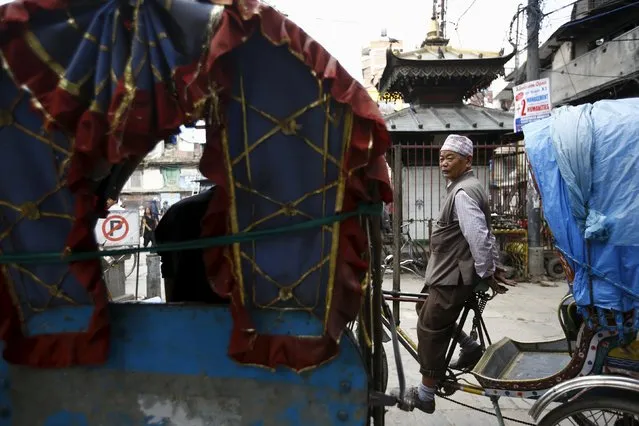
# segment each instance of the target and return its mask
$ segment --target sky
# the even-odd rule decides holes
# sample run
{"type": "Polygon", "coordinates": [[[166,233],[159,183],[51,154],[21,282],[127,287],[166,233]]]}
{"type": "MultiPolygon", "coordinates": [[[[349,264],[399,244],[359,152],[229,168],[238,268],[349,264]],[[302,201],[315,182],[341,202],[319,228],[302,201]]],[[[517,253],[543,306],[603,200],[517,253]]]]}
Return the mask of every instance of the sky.
{"type": "MultiPolygon", "coordinates": [[[[288,14],[290,18],[321,44],[356,78],[361,81],[361,48],[371,40],[380,38],[382,29],[386,29],[388,36],[403,41],[405,51],[418,47],[428,30],[432,13],[432,0],[321,0],[268,0],[267,3],[288,14]]],[[[465,49],[474,49],[497,52],[503,47],[508,54],[512,49],[507,41],[510,24],[520,4],[526,5],[527,0],[447,0],[446,32],[452,46],[465,49]]],[[[544,41],[560,26],[569,20],[571,8],[566,7],[545,17],[541,27],[540,42],[544,41]]],[[[542,0],[542,12],[547,13],[559,9],[574,2],[574,0],[542,0]]],[[[525,45],[526,30],[523,18],[520,27],[521,46],[525,45]]],[[[514,66],[514,60],[505,66],[507,74],[514,66]]],[[[520,57],[520,64],[525,63],[525,51],[520,57]]]]}
{"type": "MultiPolygon", "coordinates": [[[[287,15],[327,49],[346,69],[353,77],[361,81],[361,48],[371,40],[379,39],[382,29],[386,29],[388,36],[404,41],[404,49],[409,50],[418,46],[425,37],[432,13],[433,0],[264,0],[287,15]]],[[[507,53],[512,50],[507,40],[510,23],[520,4],[526,5],[527,0],[447,0],[446,30],[451,45],[459,48],[498,51],[503,47],[507,53]]],[[[567,7],[544,18],[540,38],[541,43],[558,27],[569,20],[571,8],[567,7]]],[[[543,13],[547,13],[571,4],[575,0],[541,0],[543,13]]],[[[520,30],[521,46],[525,45],[525,23],[523,19],[520,30]]],[[[506,67],[506,74],[515,66],[513,60],[506,67]]],[[[525,51],[520,57],[520,63],[525,62],[525,51]]],[[[0,0],[1,5],[9,0],[0,0]]]]}

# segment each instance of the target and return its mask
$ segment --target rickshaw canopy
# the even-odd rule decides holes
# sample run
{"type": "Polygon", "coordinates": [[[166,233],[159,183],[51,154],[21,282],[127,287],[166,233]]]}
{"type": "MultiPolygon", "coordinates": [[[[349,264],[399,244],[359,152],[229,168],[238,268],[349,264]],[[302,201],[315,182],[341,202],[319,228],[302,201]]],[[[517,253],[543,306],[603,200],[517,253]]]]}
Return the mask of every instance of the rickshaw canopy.
{"type": "Polygon", "coordinates": [[[541,194],[544,217],[552,231],[556,246],[565,256],[575,273],[573,286],[576,303],[581,306],[593,306],[622,313],[639,310],[639,199],[639,126],[639,98],[615,100],[605,100],[590,104],[557,108],[549,118],[524,126],[526,151],[541,194]]]}
{"type": "Polygon", "coordinates": [[[314,227],[258,240],[247,238],[208,248],[205,254],[209,280],[218,294],[230,297],[233,326],[228,352],[238,362],[272,368],[280,364],[298,370],[314,367],[336,356],[342,331],[358,314],[368,271],[368,242],[358,206],[392,200],[384,155],[391,142],[377,105],[335,59],[292,22],[272,8],[255,1],[134,0],[121,1],[18,0],[0,7],[0,139],[4,145],[0,163],[0,209],[3,215],[0,244],[4,256],[27,254],[4,262],[0,282],[0,329],[6,344],[4,356],[11,363],[48,367],[103,363],[107,359],[111,334],[107,295],[99,260],[73,257],[97,251],[93,228],[98,217],[106,214],[107,199],[115,197],[137,165],[158,141],[177,133],[180,126],[206,120],[207,142],[199,169],[218,187],[202,225],[203,239],[264,231],[315,223],[314,227]],[[257,311],[276,311],[281,316],[306,314],[314,331],[303,336],[290,331],[274,335],[268,326],[257,327],[252,318],[257,311]],[[86,324],[73,329],[41,331],[49,312],[59,307],[93,306],[86,324]]]}

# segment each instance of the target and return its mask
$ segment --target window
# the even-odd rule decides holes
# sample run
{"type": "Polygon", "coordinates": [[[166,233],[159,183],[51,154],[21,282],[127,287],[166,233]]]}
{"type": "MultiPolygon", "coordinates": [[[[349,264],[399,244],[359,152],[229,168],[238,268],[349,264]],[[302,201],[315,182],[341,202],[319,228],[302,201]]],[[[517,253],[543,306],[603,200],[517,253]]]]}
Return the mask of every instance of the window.
{"type": "Polygon", "coordinates": [[[177,186],[179,182],[180,172],[180,167],[172,167],[162,167],[161,170],[164,180],[164,186],[177,186]]]}

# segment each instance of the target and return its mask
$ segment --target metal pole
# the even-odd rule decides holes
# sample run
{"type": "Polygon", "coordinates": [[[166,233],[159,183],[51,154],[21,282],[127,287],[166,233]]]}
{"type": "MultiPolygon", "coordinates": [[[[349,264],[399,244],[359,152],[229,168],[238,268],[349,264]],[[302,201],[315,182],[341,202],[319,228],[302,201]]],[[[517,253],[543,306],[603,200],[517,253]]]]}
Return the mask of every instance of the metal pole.
{"type": "Polygon", "coordinates": [[[539,54],[539,44],[538,37],[539,33],[541,12],[539,4],[539,0],[528,0],[527,21],[527,70],[527,80],[530,81],[535,80],[539,78],[540,63],[539,54]]]}
{"type": "MultiPolygon", "coordinates": [[[[369,217],[368,222],[371,237],[372,255],[370,260],[372,265],[372,294],[373,304],[372,308],[373,326],[373,386],[375,391],[383,393],[384,391],[383,375],[384,369],[384,360],[382,356],[383,346],[382,336],[383,330],[382,320],[383,296],[381,269],[381,217],[369,217]]],[[[373,420],[375,426],[384,426],[385,420],[385,407],[376,405],[373,409],[373,420]]]]}
{"type": "MultiPolygon", "coordinates": [[[[528,268],[531,279],[535,280],[540,278],[544,274],[543,249],[541,245],[541,227],[540,198],[532,182],[532,177],[529,172],[527,183],[527,206],[528,228],[528,268]]],[[[527,61],[526,72],[527,81],[531,81],[539,79],[540,64],[539,51],[539,42],[538,38],[540,25],[541,12],[539,4],[539,0],[528,0],[527,17],[527,61]]]]}
{"type": "Polygon", "coordinates": [[[136,265],[136,276],[135,295],[135,299],[137,302],[139,295],[139,278],[140,272],[139,274],[140,268],[140,244],[138,244],[137,247],[136,256],[136,260],[137,264],[136,265]]]}
{"type": "Polygon", "coordinates": [[[515,82],[517,82],[517,78],[519,74],[519,65],[520,67],[519,54],[520,48],[519,44],[520,40],[519,41],[520,21],[521,16],[522,4],[518,5],[516,24],[515,45],[516,50],[515,57],[515,82]]]}
{"type": "Polygon", "coordinates": [[[494,408],[497,421],[499,426],[505,426],[505,424],[501,409],[498,402],[499,398],[494,396],[491,396],[490,398],[494,408]]]}
{"type": "MultiPolygon", "coordinates": [[[[401,271],[400,260],[401,262],[402,238],[401,229],[403,213],[402,204],[402,149],[401,145],[396,145],[393,149],[393,204],[393,267],[393,290],[397,292],[401,291],[400,275],[401,271]]],[[[393,301],[393,317],[396,325],[400,324],[400,301],[393,301]]]]}
{"type": "Polygon", "coordinates": [[[146,285],[147,283],[146,298],[161,297],[161,287],[162,283],[161,272],[161,265],[160,267],[161,260],[160,256],[155,253],[148,253],[146,258],[147,268],[146,285]]]}
{"type": "Polygon", "coordinates": [[[445,21],[446,9],[445,0],[441,0],[440,11],[440,18],[441,22],[440,26],[441,30],[441,37],[444,38],[446,37],[446,19],[445,21]]]}

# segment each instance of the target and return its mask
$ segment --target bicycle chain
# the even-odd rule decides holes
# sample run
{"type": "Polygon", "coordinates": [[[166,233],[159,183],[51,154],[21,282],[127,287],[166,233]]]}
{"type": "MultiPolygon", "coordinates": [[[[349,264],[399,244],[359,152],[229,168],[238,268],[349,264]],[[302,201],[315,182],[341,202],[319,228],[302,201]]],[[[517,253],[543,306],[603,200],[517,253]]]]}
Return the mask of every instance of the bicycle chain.
{"type": "MultiPolygon", "coordinates": [[[[467,408],[495,417],[497,417],[496,413],[475,407],[469,405],[452,399],[441,395],[438,395],[442,398],[449,401],[467,408]]],[[[502,419],[529,426],[536,426],[535,424],[516,419],[502,415],[502,419]]]]}

